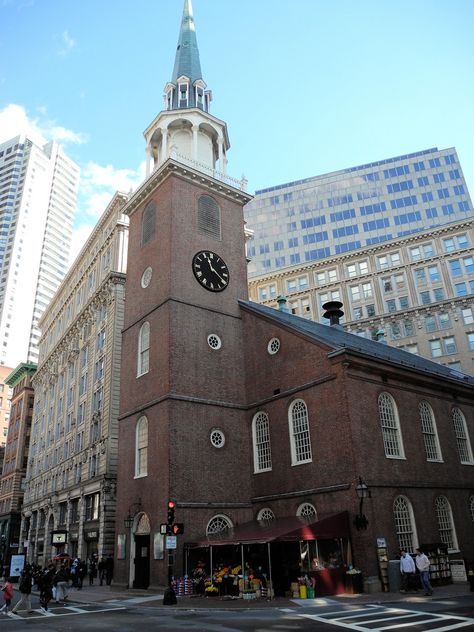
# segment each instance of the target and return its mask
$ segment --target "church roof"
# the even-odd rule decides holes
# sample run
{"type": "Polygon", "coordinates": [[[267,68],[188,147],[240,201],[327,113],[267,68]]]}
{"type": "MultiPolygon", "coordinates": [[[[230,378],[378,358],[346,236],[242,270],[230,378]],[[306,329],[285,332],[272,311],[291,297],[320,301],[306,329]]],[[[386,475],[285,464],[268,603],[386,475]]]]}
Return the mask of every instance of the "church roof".
{"type": "Polygon", "coordinates": [[[176,84],[179,77],[184,76],[189,77],[191,84],[202,77],[199,54],[195,29],[195,25],[193,17],[191,0],[185,0],[181,25],[172,78],[172,83],[176,84]]]}
{"type": "Polygon", "coordinates": [[[344,331],[342,327],[325,325],[250,301],[238,300],[241,307],[257,315],[265,317],[286,328],[291,329],[331,348],[333,352],[342,351],[347,351],[370,358],[378,359],[388,363],[420,372],[462,383],[468,386],[474,386],[474,377],[462,373],[422,357],[400,349],[344,331]]]}

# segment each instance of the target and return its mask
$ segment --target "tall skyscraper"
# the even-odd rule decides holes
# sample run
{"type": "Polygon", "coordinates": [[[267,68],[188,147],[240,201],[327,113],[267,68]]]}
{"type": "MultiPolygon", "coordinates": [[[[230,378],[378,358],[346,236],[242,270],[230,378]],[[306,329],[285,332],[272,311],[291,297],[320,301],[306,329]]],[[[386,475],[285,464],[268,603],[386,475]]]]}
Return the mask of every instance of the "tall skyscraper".
{"type": "Polygon", "coordinates": [[[39,337],[38,322],[46,307],[55,293],[67,271],[80,174],[79,167],[65,155],[60,146],[53,142],[38,146],[25,136],[18,136],[0,145],[0,365],[14,367],[21,362],[37,362],[39,337]]]}
{"type": "Polygon", "coordinates": [[[454,148],[440,150],[433,148],[427,150],[395,157],[292,182],[257,191],[254,198],[245,208],[245,215],[248,226],[254,233],[248,249],[250,277],[280,270],[289,266],[324,260],[335,255],[341,255],[407,235],[472,217],[474,212],[457,154],[454,148]]]}

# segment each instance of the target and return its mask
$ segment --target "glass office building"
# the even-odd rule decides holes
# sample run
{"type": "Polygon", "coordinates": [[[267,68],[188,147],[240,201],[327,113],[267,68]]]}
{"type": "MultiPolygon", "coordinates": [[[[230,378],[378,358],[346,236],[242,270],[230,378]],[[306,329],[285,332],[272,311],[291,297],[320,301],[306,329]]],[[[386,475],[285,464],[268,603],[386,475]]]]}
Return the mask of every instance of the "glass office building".
{"type": "Polygon", "coordinates": [[[453,222],[461,221],[473,216],[473,207],[455,148],[440,150],[432,148],[421,151],[284,184],[256,191],[255,198],[244,208],[247,225],[253,232],[253,238],[248,242],[249,276],[253,277],[290,266],[321,260],[453,222]]]}

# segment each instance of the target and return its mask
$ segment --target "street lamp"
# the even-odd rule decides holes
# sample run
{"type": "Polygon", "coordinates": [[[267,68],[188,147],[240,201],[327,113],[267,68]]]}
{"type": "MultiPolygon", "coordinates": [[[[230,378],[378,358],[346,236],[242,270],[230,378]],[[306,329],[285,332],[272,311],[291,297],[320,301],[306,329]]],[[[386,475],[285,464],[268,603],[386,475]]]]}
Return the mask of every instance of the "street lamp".
{"type": "Polygon", "coordinates": [[[129,513],[125,519],[124,520],[124,524],[125,528],[129,530],[132,528],[134,520],[134,517],[129,513]]]}
{"type": "Polygon", "coordinates": [[[359,481],[355,488],[357,495],[360,500],[359,509],[359,513],[354,520],[354,524],[357,530],[367,529],[368,523],[368,519],[363,513],[363,503],[365,498],[371,498],[371,491],[367,485],[359,475],[359,481]]]}

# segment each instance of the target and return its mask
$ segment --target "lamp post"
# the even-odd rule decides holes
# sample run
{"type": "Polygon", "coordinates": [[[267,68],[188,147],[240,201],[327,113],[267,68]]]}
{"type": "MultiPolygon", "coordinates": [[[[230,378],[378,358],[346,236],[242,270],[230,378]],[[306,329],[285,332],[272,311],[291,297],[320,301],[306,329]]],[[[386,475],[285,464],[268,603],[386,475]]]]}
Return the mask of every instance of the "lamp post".
{"type": "Polygon", "coordinates": [[[363,513],[363,503],[365,498],[371,498],[371,491],[367,485],[359,475],[359,481],[355,488],[357,495],[360,500],[359,507],[359,513],[354,520],[354,524],[357,530],[363,530],[367,529],[368,523],[368,519],[363,513]]]}
{"type": "MultiPolygon", "coordinates": [[[[134,517],[131,514],[129,509],[128,514],[124,520],[124,525],[126,530],[128,530],[129,538],[128,546],[129,560],[128,576],[130,577],[131,568],[130,570],[131,561],[131,547],[132,533],[132,529],[134,521],[134,517]]],[[[127,584],[127,588],[131,587],[130,586],[130,582],[128,580],[127,584]]]]}

